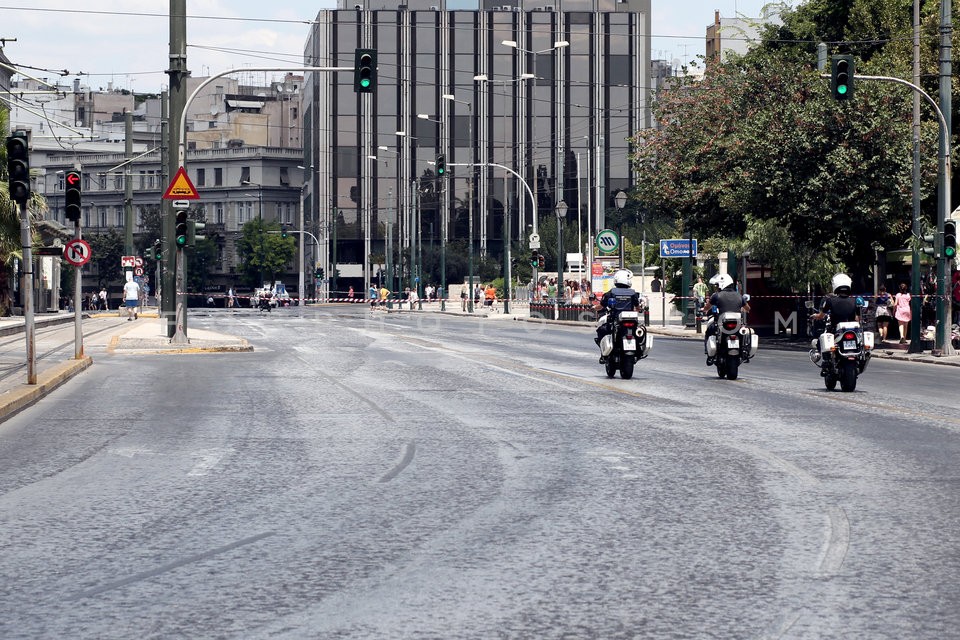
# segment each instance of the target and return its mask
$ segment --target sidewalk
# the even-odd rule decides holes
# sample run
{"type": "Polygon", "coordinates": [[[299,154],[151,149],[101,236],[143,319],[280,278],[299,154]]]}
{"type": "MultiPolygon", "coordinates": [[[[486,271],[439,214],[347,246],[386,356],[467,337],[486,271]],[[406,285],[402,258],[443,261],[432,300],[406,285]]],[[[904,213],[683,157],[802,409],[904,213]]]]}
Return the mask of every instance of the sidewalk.
{"type": "MultiPolygon", "coordinates": [[[[244,339],[214,332],[197,329],[189,329],[189,341],[186,345],[172,344],[163,332],[155,309],[148,308],[135,322],[118,324],[107,349],[109,354],[192,353],[253,351],[253,347],[244,339]]],[[[71,357],[67,360],[49,359],[38,359],[35,364],[36,384],[27,384],[26,370],[0,381],[0,422],[23,409],[32,405],[91,365],[94,361],[88,354],[78,359],[71,357]]],[[[75,323],[75,315],[72,311],[54,314],[39,314],[34,317],[35,331],[55,325],[66,325],[75,323]]],[[[25,321],[23,316],[0,318],[0,336],[24,335],[25,321]]],[[[107,312],[84,312],[83,317],[114,317],[120,319],[120,311],[107,312]]]]}

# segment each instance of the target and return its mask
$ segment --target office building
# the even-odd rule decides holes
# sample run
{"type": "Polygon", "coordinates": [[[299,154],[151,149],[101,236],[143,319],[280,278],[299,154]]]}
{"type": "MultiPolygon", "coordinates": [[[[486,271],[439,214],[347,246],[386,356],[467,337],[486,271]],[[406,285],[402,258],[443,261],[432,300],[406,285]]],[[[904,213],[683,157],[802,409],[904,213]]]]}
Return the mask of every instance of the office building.
{"type": "Polygon", "coordinates": [[[554,216],[560,200],[567,205],[564,224],[580,225],[584,240],[603,226],[606,212],[614,207],[612,195],[633,185],[628,138],[650,125],[650,0],[459,1],[429,0],[398,3],[358,0],[319,13],[304,50],[307,66],[353,68],[356,48],[376,49],[378,76],[374,93],[356,93],[352,72],[308,72],[303,85],[304,163],[311,168],[305,195],[306,208],[344,282],[361,286],[376,273],[376,261],[386,252],[388,232],[394,246],[410,247],[418,229],[424,245],[465,240],[472,234],[477,256],[500,256],[505,234],[525,247],[545,216],[554,216]],[[442,155],[449,166],[448,177],[437,181],[434,162],[442,155]]]}

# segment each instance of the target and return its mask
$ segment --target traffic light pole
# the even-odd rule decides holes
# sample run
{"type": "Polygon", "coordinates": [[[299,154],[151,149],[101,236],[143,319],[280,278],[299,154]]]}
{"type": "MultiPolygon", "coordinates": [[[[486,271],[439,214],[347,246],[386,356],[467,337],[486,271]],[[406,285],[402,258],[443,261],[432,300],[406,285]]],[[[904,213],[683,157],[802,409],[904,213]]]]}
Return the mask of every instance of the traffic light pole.
{"type": "MultiPolygon", "coordinates": [[[[934,351],[938,355],[950,355],[954,353],[947,324],[951,319],[951,297],[947,293],[947,281],[950,277],[949,260],[943,254],[943,235],[945,221],[951,212],[951,197],[950,193],[951,173],[950,127],[939,105],[920,87],[908,81],[896,77],[861,75],[853,75],[855,80],[873,80],[898,84],[908,87],[918,94],[930,104],[937,116],[940,126],[939,177],[939,190],[936,231],[934,245],[937,268],[937,293],[939,300],[934,351]]],[[[920,296],[921,292],[913,291],[912,296],[920,296]]],[[[830,78],[830,74],[820,74],[824,78],[830,78]]],[[[911,325],[920,321],[915,317],[911,325]]]]}
{"type": "MultiPolygon", "coordinates": [[[[29,214],[25,201],[17,203],[21,221],[21,231],[23,275],[23,287],[24,313],[27,365],[27,384],[33,385],[37,384],[35,331],[33,291],[34,287],[33,277],[32,242],[30,227],[29,214]]],[[[79,304],[79,298],[74,302],[79,304]]]]}

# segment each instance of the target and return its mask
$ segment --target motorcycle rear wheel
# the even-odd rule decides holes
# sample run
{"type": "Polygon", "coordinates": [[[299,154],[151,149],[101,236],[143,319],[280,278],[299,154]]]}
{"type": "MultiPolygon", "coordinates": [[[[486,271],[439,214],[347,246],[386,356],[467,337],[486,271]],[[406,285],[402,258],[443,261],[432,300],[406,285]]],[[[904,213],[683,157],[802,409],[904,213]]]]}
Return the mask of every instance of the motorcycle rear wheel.
{"type": "Polygon", "coordinates": [[[617,370],[617,364],[612,356],[608,356],[608,358],[605,364],[605,371],[608,378],[614,378],[616,374],[617,370]]]}
{"type": "Polygon", "coordinates": [[[634,362],[631,357],[625,357],[621,365],[620,370],[622,379],[627,380],[631,379],[633,375],[634,371],[634,362]]]}
{"type": "Polygon", "coordinates": [[[855,364],[849,361],[841,366],[840,375],[840,387],[843,392],[852,392],[856,390],[858,372],[855,364]]]}
{"type": "Polygon", "coordinates": [[[726,375],[727,379],[732,381],[738,379],[739,359],[740,358],[730,357],[727,360],[726,375]]]}

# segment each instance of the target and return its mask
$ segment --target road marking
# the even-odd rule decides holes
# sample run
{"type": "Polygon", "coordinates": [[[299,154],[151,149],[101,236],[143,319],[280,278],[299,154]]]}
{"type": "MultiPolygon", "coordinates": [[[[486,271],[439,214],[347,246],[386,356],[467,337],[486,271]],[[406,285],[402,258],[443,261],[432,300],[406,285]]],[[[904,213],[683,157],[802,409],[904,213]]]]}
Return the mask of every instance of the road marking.
{"type": "Polygon", "coordinates": [[[212,450],[193,453],[193,457],[200,457],[200,461],[194,465],[192,469],[188,472],[187,476],[204,476],[222,460],[227,455],[233,452],[231,449],[220,449],[216,450],[212,450]]]}
{"type": "Polygon", "coordinates": [[[408,441],[405,446],[405,451],[403,457],[399,463],[379,480],[380,483],[384,483],[389,482],[402,472],[412,461],[414,457],[416,446],[414,441],[408,441]]]}
{"type": "Polygon", "coordinates": [[[818,564],[818,572],[825,576],[836,573],[843,564],[850,543],[850,527],[848,518],[842,507],[834,505],[829,508],[827,528],[829,532],[821,551],[820,560],[818,564]]]}

